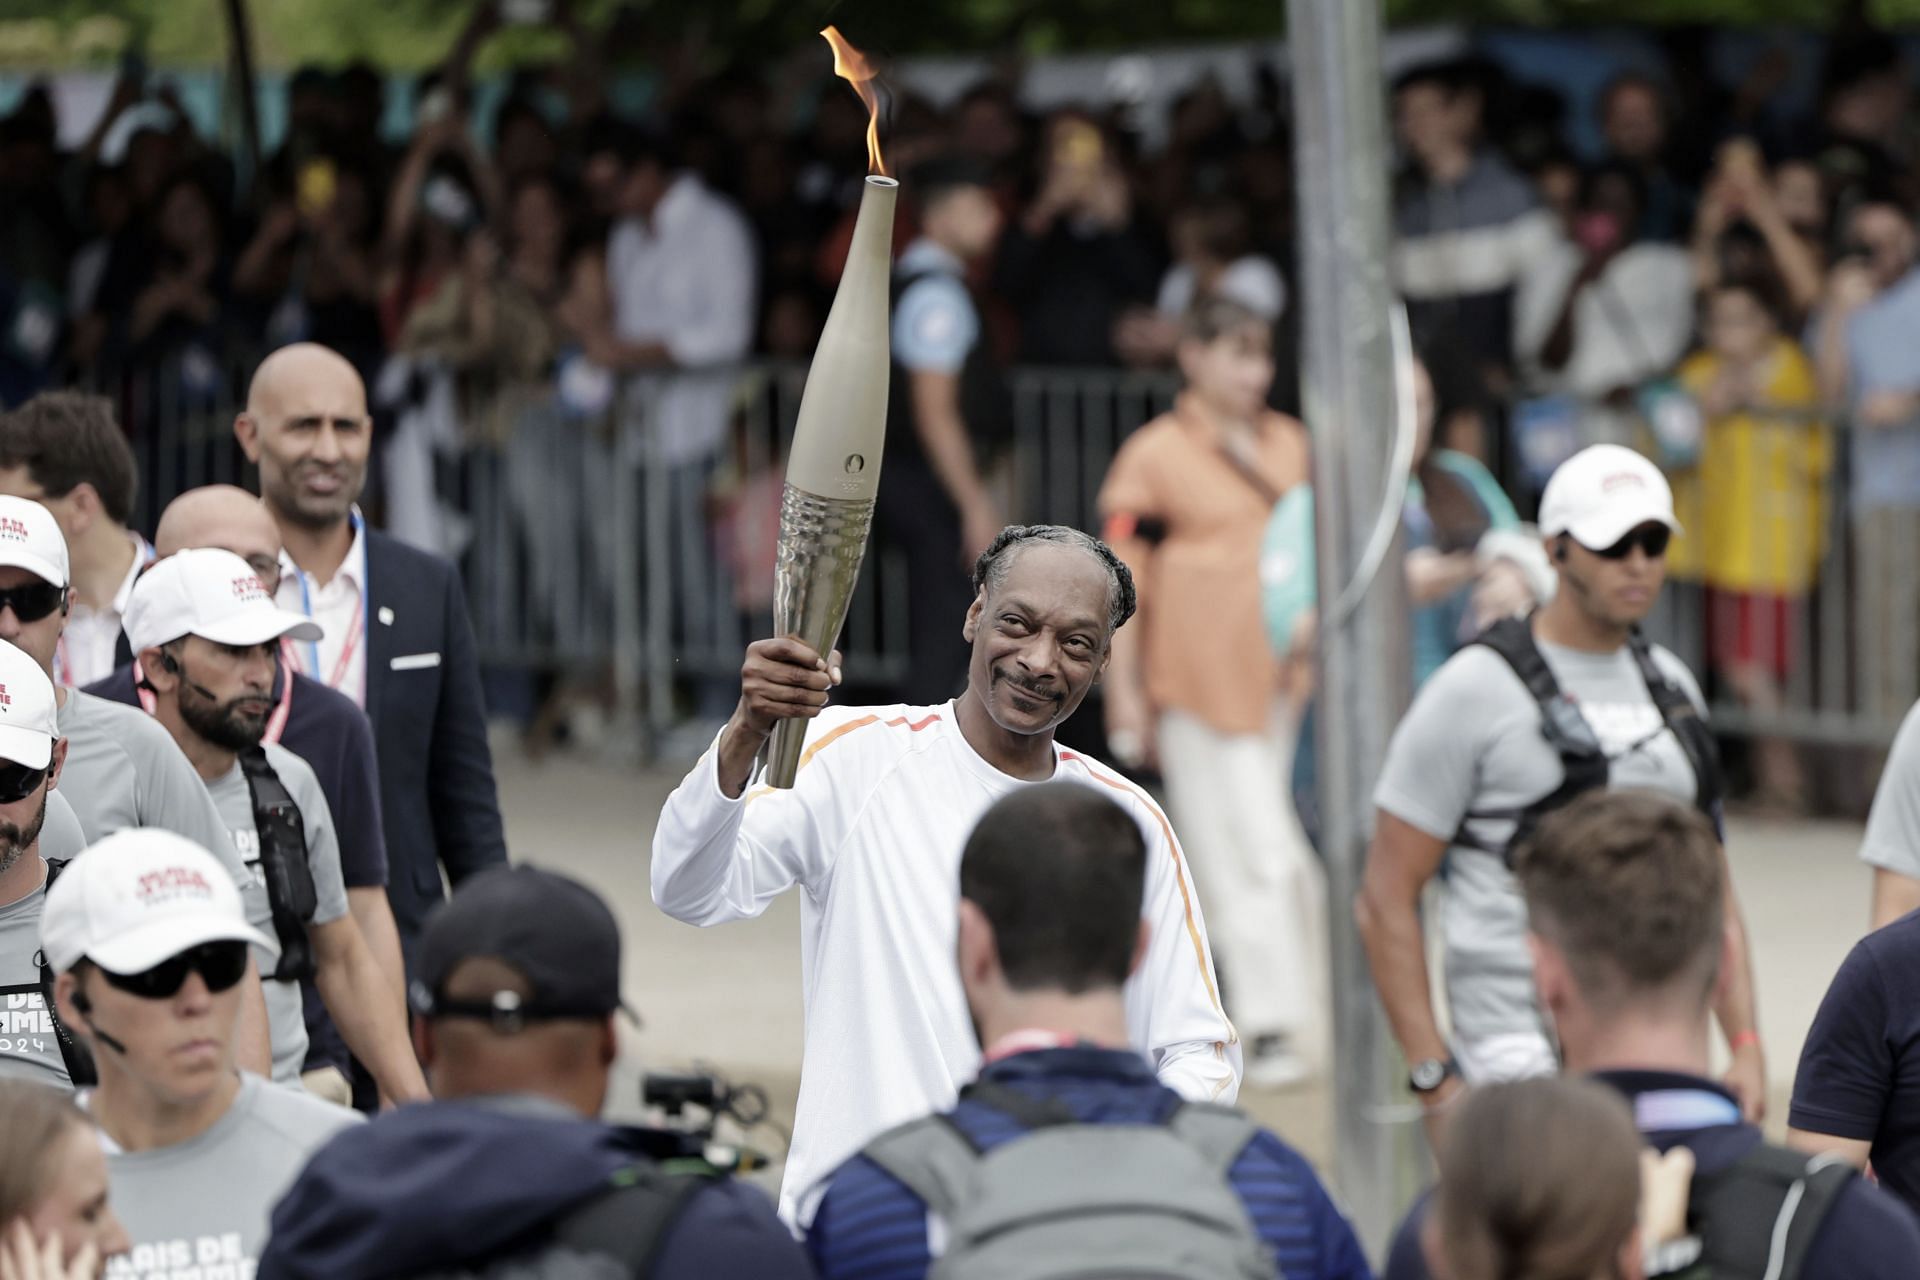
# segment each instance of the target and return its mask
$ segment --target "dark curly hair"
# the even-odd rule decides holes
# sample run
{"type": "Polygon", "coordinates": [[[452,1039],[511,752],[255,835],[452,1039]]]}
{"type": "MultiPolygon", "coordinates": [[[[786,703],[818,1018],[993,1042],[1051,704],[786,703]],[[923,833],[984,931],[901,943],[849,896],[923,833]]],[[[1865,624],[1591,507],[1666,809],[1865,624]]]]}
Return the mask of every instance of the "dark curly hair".
{"type": "Polygon", "coordinates": [[[1020,547],[1041,543],[1070,547],[1083,551],[1097,559],[1106,571],[1109,579],[1109,635],[1118,630],[1137,610],[1137,595],[1131,571],[1104,542],[1080,530],[1061,525],[1016,525],[1005,528],[976,562],[972,579],[975,592],[999,589],[1020,547]]]}

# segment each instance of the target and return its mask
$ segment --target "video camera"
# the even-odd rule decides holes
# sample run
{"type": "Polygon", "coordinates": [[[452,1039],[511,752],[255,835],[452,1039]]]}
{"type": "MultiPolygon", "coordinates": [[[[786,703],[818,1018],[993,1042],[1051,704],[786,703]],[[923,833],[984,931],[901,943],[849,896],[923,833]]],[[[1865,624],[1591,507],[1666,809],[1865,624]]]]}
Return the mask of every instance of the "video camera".
{"type": "Polygon", "coordinates": [[[691,1073],[647,1073],[642,1079],[642,1103],[663,1113],[668,1127],[687,1138],[688,1155],[696,1155],[718,1170],[730,1173],[752,1172],[767,1167],[770,1159],[763,1153],[739,1143],[722,1141],[716,1137],[716,1129],[724,1118],[744,1132],[768,1127],[790,1144],[790,1137],[770,1116],[771,1106],[765,1089],[755,1084],[735,1085],[711,1069],[697,1063],[691,1073]]]}

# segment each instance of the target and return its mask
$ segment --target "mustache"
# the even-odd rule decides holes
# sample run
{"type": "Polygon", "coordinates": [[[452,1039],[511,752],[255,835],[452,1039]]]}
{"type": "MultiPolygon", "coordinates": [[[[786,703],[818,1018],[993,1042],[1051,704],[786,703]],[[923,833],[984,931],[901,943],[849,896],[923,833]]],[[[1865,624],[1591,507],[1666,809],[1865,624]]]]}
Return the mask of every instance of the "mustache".
{"type": "Polygon", "coordinates": [[[1065,693],[1048,685],[1041,685],[1007,671],[996,669],[994,673],[995,679],[1038,699],[1054,701],[1059,701],[1065,693]]]}

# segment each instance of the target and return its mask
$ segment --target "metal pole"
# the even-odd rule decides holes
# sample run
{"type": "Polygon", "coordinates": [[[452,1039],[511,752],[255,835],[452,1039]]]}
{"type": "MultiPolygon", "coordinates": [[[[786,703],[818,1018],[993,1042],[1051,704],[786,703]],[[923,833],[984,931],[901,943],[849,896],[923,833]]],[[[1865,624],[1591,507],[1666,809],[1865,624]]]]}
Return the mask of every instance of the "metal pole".
{"type": "Polygon", "coordinates": [[[227,0],[226,11],[230,30],[231,52],[242,130],[242,155],[244,160],[243,189],[254,181],[260,170],[261,144],[255,66],[247,0],[227,0]]]}
{"type": "Polygon", "coordinates": [[[1337,1179],[1357,1231],[1374,1258],[1380,1258],[1418,1169],[1417,1125],[1389,1122],[1386,1111],[1403,1098],[1400,1065],[1374,991],[1352,912],[1372,825],[1372,791],[1392,731],[1408,700],[1412,668],[1399,542],[1345,618],[1331,612],[1355,578],[1386,503],[1399,506],[1400,490],[1389,481],[1396,403],[1389,315],[1392,297],[1388,275],[1389,156],[1384,122],[1379,0],[1288,0],[1300,236],[1298,258],[1305,311],[1300,328],[1304,416],[1312,434],[1321,631],[1317,766],[1329,884],[1334,1018],[1337,1179]]]}

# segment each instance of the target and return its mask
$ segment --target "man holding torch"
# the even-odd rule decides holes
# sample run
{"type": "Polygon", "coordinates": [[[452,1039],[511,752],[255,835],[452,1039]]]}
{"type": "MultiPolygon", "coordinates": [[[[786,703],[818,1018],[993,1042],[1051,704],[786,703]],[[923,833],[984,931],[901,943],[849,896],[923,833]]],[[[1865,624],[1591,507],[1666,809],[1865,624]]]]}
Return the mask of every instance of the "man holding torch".
{"type": "MultiPolygon", "coordinates": [[[[841,671],[834,647],[865,551],[885,444],[889,381],[889,245],[897,187],[880,158],[872,68],[830,27],[836,67],[868,103],[870,164],[845,270],[812,362],[789,456],[776,567],[775,638],[755,642],[745,655],[740,702],[725,728],[664,807],[654,834],[651,880],[654,902],[675,918],[701,926],[756,916],[789,887],[803,885],[804,1074],[780,1207],[790,1224],[808,1221],[826,1175],[888,1127],[950,1107],[983,1058],[954,963],[960,856],[976,822],[997,799],[1022,786],[1057,778],[1100,788],[1138,821],[1151,854],[1143,910],[1151,940],[1126,991],[1127,1030],[1166,1083],[1195,1100],[1231,1102],[1237,1093],[1241,1050],[1219,1001],[1208,944],[1182,854],[1164,815],[1148,796],[1108,769],[1055,744],[1055,732],[1105,671],[1114,633],[1136,609],[1132,576],[1108,547],[1080,531],[1052,525],[1004,529],[979,556],[960,636],[971,648],[966,691],[949,703],[824,710],[841,671]]],[[[985,1049],[987,1056],[1073,1040],[1058,1027],[1037,1026],[985,1049]]]]}
{"type": "MultiPolygon", "coordinates": [[[[1054,735],[1105,671],[1114,634],[1135,609],[1131,574],[1102,542],[1060,525],[1005,529],[979,559],[962,635],[971,648],[967,688],[940,706],[826,707],[840,662],[795,639],[763,639],[747,649],[739,705],[724,730],[665,805],[655,831],[651,876],[654,902],[682,922],[704,925],[757,916],[795,884],[805,888],[802,941],[806,1030],[802,1084],[780,1208],[790,1222],[810,1218],[817,1184],[869,1140],[897,1123],[949,1108],[983,1061],[953,961],[960,856],[975,822],[1000,796],[1052,778],[1094,787],[1124,806],[1140,825],[1151,854],[1143,910],[1150,937],[1144,962],[1126,987],[1127,1022],[1134,1044],[1151,1058],[1162,1081],[1190,1099],[1231,1102],[1237,1095],[1241,1050],[1218,999],[1206,932],[1181,850],[1162,811],[1145,793],[1102,764],[1058,745],[1054,735]],[[812,722],[792,787],[750,789],[757,758],[778,724],[812,722]]],[[[1038,1026],[984,1050],[987,1058],[1061,1040],[1058,1031],[1038,1026]]]]}

